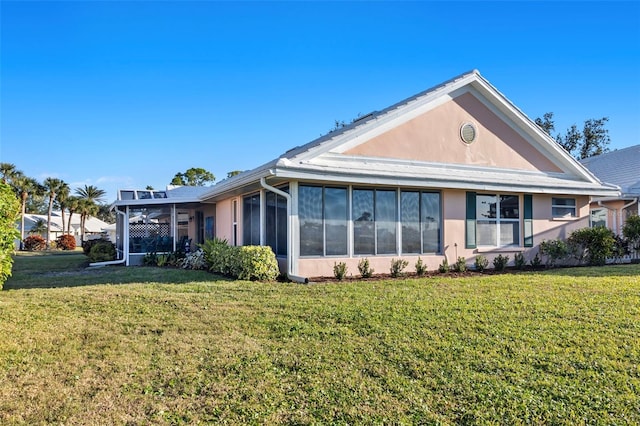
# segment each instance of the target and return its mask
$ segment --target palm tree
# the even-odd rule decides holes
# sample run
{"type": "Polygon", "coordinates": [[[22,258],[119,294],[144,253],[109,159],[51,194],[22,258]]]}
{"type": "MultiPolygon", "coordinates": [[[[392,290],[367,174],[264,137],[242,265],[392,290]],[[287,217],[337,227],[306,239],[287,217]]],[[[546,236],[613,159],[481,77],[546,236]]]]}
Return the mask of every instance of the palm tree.
{"type": "Polygon", "coordinates": [[[67,226],[67,233],[71,234],[71,225],[72,215],[76,212],[77,212],[79,208],[80,198],[79,198],[75,196],[70,196],[65,200],[65,205],[69,213],[68,221],[67,226]]]}
{"type": "Polygon", "coordinates": [[[61,211],[62,229],[62,233],[65,234],[65,215],[66,201],[70,195],[70,190],[69,186],[65,183],[58,193],[56,199],[57,204],[61,211]]]}
{"type": "Polygon", "coordinates": [[[38,219],[31,228],[29,232],[29,234],[36,235],[40,235],[44,234],[45,231],[48,232],[48,224],[45,224],[44,220],[40,219],[38,219]]]}
{"type": "Polygon", "coordinates": [[[98,205],[88,199],[80,198],[78,204],[78,212],[81,216],[81,241],[84,242],[85,232],[85,223],[87,217],[96,215],[99,209],[98,205]]]}
{"type": "Polygon", "coordinates": [[[12,184],[17,193],[21,203],[21,241],[23,241],[25,237],[24,233],[25,217],[27,200],[30,195],[43,192],[43,187],[34,179],[21,174],[14,178],[12,184]]]}
{"type": "Polygon", "coordinates": [[[43,183],[44,183],[45,191],[49,199],[48,210],[47,234],[46,243],[48,248],[51,240],[50,237],[51,220],[53,205],[57,194],[62,190],[64,190],[64,186],[68,186],[65,182],[60,179],[56,178],[46,178],[43,183]]]}
{"type": "Polygon", "coordinates": [[[11,163],[6,163],[2,162],[4,163],[0,163],[0,175],[2,175],[2,183],[10,183],[18,174],[22,174],[22,172],[18,171],[15,165],[11,163]]]}
{"type": "Polygon", "coordinates": [[[92,185],[87,185],[85,184],[84,188],[78,188],[74,191],[80,198],[89,200],[95,203],[99,203],[103,201],[103,197],[106,195],[106,191],[99,189],[92,185]]]}

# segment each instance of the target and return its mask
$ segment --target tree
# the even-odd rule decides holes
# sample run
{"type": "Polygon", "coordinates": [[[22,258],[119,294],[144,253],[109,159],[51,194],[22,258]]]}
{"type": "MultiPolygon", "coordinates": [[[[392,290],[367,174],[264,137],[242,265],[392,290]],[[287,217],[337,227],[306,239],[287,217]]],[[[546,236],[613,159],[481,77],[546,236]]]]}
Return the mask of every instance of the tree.
{"type": "Polygon", "coordinates": [[[537,118],[535,119],[535,123],[544,130],[547,134],[551,135],[551,132],[555,130],[555,125],[553,119],[553,112],[548,112],[544,114],[542,120],[541,118],[537,118]]]}
{"type": "Polygon", "coordinates": [[[18,218],[20,205],[12,188],[4,182],[0,182],[0,290],[6,279],[11,275],[13,260],[11,255],[15,249],[15,240],[19,234],[14,224],[18,218]]]}
{"type": "Polygon", "coordinates": [[[62,230],[63,235],[65,232],[65,215],[66,201],[70,195],[70,190],[69,186],[65,184],[60,190],[57,195],[55,201],[61,212],[62,230]]]}
{"type": "MultiPolygon", "coordinates": [[[[556,142],[562,146],[566,151],[579,160],[607,152],[610,139],[608,131],[605,127],[608,117],[604,117],[599,119],[589,119],[585,121],[581,131],[575,123],[566,131],[564,137],[559,134],[555,137],[556,142]]],[[[551,136],[551,132],[555,129],[552,112],[543,114],[543,118],[536,118],[535,123],[544,131],[551,136]]]]}
{"type": "Polygon", "coordinates": [[[227,173],[227,178],[230,178],[239,174],[243,172],[239,170],[235,170],[227,173]]]}
{"type": "Polygon", "coordinates": [[[215,180],[215,176],[210,172],[202,168],[189,168],[186,172],[182,173],[177,173],[174,177],[170,183],[171,185],[192,186],[204,186],[208,183],[213,183],[215,180]]]}
{"type": "Polygon", "coordinates": [[[11,163],[6,163],[2,162],[4,163],[0,163],[0,172],[2,183],[10,184],[12,180],[18,174],[22,174],[17,169],[15,165],[11,163]]]}
{"type": "Polygon", "coordinates": [[[64,191],[65,185],[68,189],[68,185],[60,179],[56,178],[46,178],[43,183],[45,188],[45,191],[49,201],[48,206],[47,234],[46,241],[47,247],[49,247],[51,239],[50,237],[51,229],[51,219],[54,201],[57,195],[60,191],[64,191]]]}
{"type": "Polygon", "coordinates": [[[86,199],[95,203],[99,203],[103,201],[104,196],[106,195],[106,191],[100,189],[92,185],[87,185],[85,184],[84,188],[77,188],[75,191],[76,195],[83,199],[86,199]]]}
{"type": "Polygon", "coordinates": [[[80,198],[75,196],[69,196],[66,201],[65,204],[69,214],[67,226],[67,233],[71,234],[71,223],[73,214],[78,211],[80,202],[80,198]]]}
{"type": "Polygon", "coordinates": [[[47,223],[42,219],[38,219],[33,225],[29,231],[29,234],[38,235],[43,235],[46,231],[47,233],[47,223]]]}
{"type": "Polygon", "coordinates": [[[98,212],[99,208],[97,204],[89,199],[85,198],[80,198],[78,205],[78,213],[80,214],[81,220],[80,227],[81,225],[81,241],[84,242],[85,240],[85,225],[87,217],[91,216],[95,216],[98,212]]]}
{"type": "Polygon", "coordinates": [[[25,237],[24,233],[26,208],[28,198],[31,195],[43,192],[43,188],[35,179],[22,175],[21,175],[14,178],[12,184],[17,194],[21,204],[21,218],[20,237],[22,242],[25,237]]]}

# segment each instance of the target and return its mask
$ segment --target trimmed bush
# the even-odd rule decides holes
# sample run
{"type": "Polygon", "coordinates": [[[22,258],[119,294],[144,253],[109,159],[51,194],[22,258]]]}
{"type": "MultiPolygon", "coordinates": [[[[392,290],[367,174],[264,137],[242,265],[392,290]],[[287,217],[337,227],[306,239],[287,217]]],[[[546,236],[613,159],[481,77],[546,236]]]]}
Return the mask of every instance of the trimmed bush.
{"type": "Polygon", "coordinates": [[[64,234],[59,236],[56,240],[56,247],[62,250],[75,250],[76,246],[76,240],[74,236],[69,234],[64,234]]]}
{"type": "Polygon", "coordinates": [[[358,265],[358,269],[360,273],[362,278],[369,278],[373,276],[374,270],[370,268],[370,263],[368,259],[369,258],[364,258],[362,259],[361,259],[358,265]]]}
{"type": "Polygon", "coordinates": [[[46,249],[46,241],[41,236],[37,235],[33,235],[24,239],[23,244],[24,242],[24,249],[28,251],[40,251],[46,249]]]}
{"type": "Polygon", "coordinates": [[[334,271],[334,277],[340,281],[342,281],[346,275],[347,271],[347,266],[345,262],[335,263],[334,261],[333,273],[334,271]]]}
{"type": "Polygon", "coordinates": [[[89,252],[88,257],[90,263],[108,261],[115,260],[116,254],[116,250],[114,244],[107,240],[97,240],[98,242],[93,244],[89,252]]]}
{"type": "Polygon", "coordinates": [[[450,271],[450,267],[446,258],[445,258],[439,266],[438,269],[439,273],[446,273],[450,271]]]}
{"type": "Polygon", "coordinates": [[[542,267],[542,261],[540,258],[539,253],[535,253],[537,254],[531,259],[530,264],[531,265],[533,269],[538,269],[542,267]]]}
{"type": "Polygon", "coordinates": [[[615,235],[610,229],[603,227],[598,227],[592,228],[588,227],[573,231],[568,238],[567,242],[571,250],[575,255],[579,262],[586,262],[588,265],[595,266],[605,265],[607,258],[612,256],[616,242],[615,235]]]}
{"type": "Polygon", "coordinates": [[[268,246],[241,246],[238,251],[238,271],[237,278],[244,280],[275,281],[279,274],[279,270],[277,261],[273,250],[268,246]]]}
{"type": "Polygon", "coordinates": [[[475,267],[476,271],[482,272],[488,267],[489,263],[488,259],[483,255],[477,255],[474,262],[475,267]]]}
{"type": "Polygon", "coordinates": [[[417,276],[422,276],[426,274],[427,272],[427,268],[424,264],[421,258],[419,257],[415,264],[415,271],[417,276]]]}
{"type": "Polygon", "coordinates": [[[391,262],[390,273],[391,277],[396,278],[404,275],[404,270],[408,265],[408,261],[401,259],[392,259],[391,262]]]}
{"type": "Polygon", "coordinates": [[[225,239],[214,238],[214,239],[205,241],[201,246],[204,253],[204,258],[209,267],[209,271],[213,273],[228,276],[237,277],[238,273],[237,253],[238,247],[230,246],[225,239]]]}
{"type": "Polygon", "coordinates": [[[452,267],[453,271],[458,272],[463,272],[467,271],[466,258],[464,257],[458,257],[456,262],[452,267]]]}
{"type": "Polygon", "coordinates": [[[569,256],[570,251],[568,246],[563,240],[559,239],[553,240],[545,240],[540,243],[540,249],[539,251],[541,255],[546,257],[546,266],[551,268],[557,266],[559,262],[565,259],[569,256]]]}
{"type": "Polygon", "coordinates": [[[516,268],[520,270],[524,269],[525,265],[526,265],[526,261],[523,253],[519,252],[514,255],[514,263],[516,268]]]}
{"type": "Polygon", "coordinates": [[[640,215],[635,214],[628,217],[625,222],[622,229],[623,236],[628,240],[629,244],[631,250],[636,251],[640,251],[640,215]]]}
{"type": "Polygon", "coordinates": [[[85,241],[83,241],[81,245],[82,245],[83,253],[88,256],[93,246],[97,244],[104,243],[104,242],[111,243],[109,242],[111,241],[106,238],[96,238],[98,239],[93,239],[85,241]]]}
{"type": "Polygon", "coordinates": [[[509,261],[509,256],[504,256],[500,254],[494,258],[493,263],[494,267],[496,271],[504,271],[509,261]]]}

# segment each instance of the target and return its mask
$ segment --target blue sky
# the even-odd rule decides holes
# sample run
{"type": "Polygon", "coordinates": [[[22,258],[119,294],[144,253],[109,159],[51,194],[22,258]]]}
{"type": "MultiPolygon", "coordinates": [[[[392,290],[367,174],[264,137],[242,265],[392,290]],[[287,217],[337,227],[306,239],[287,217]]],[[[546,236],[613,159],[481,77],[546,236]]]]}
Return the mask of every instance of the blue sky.
{"type": "Polygon", "coordinates": [[[109,203],[115,199],[117,188],[164,188],[176,174],[194,166],[208,169],[221,181],[229,171],[251,169],[327,132],[337,120],[346,120],[380,109],[475,68],[532,119],[550,111],[555,113],[556,133],[590,118],[609,117],[610,149],[622,148],[640,143],[640,2],[230,2],[100,1],[44,2],[0,1],[0,91],[0,161],[13,163],[26,174],[41,180],[49,176],[61,178],[73,188],[88,184],[107,190],[109,203]]]}

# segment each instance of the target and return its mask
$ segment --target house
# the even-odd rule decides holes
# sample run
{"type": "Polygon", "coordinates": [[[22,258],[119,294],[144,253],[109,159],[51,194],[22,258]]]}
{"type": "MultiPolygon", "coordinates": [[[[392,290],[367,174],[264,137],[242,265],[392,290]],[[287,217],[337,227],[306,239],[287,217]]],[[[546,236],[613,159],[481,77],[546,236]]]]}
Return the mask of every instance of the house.
{"type": "Polygon", "coordinates": [[[114,205],[118,216],[118,247],[126,264],[139,264],[146,248],[165,238],[173,248],[185,234],[197,244],[215,236],[235,245],[267,245],[273,248],[282,269],[295,281],[306,281],[309,277],[332,276],[334,263],[345,262],[350,272],[357,274],[359,261],[366,257],[376,273],[388,272],[392,259],[405,258],[411,266],[420,258],[431,271],[446,259],[451,263],[461,256],[471,265],[478,254],[491,260],[496,256],[523,253],[527,259],[534,257],[542,240],[568,236],[572,230],[589,226],[589,197],[619,197],[619,187],[601,182],[554,141],[475,70],[359,119],[351,124],[284,153],[276,159],[207,188],[174,188],[163,191],[121,191],[114,205]],[[129,218],[136,216],[143,218],[136,224],[129,224],[129,218]]]}
{"type": "Polygon", "coordinates": [[[633,214],[640,214],[640,145],[636,145],[580,160],[580,162],[602,181],[608,182],[617,185],[621,188],[621,194],[617,196],[606,196],[594,197],[591,201],[590,208],[591,226],[606,226],[617,234],[621,234],[622,227],[629,216],[633,214]]]}
{"type": "MultiPolygon", "coordinates": [[[[85,219],[85,238],[91,238],[101,235],[104,228],[108,226],[107,223],[95,217],[90,216],[85,219]]],[[[25,237],[32,233],[32,229],[36,227],[39,222],[43,223],[45,228],[42,237],[46,239],[46,226],[48,219],[48,215],[32,214],[25,214],[24,219],[24,233],[25,237]]],[[[60,211],[52,211],[50,231],[51,231],[51,241],[54,241],[58,237],[63,234],[62,215],[60,211]]],[[[81,218],[79,214],[75,214],[71,216],[71,227],[70,234],[75,237],[77,246],[81,246],[81,218]]],[[[68,223],[69,217],[67,212],[64,219],[65,221],[65,231],[68,223]]],[[[22,223],[20,219],[17,224],[19,230],[22,223]]]]}

